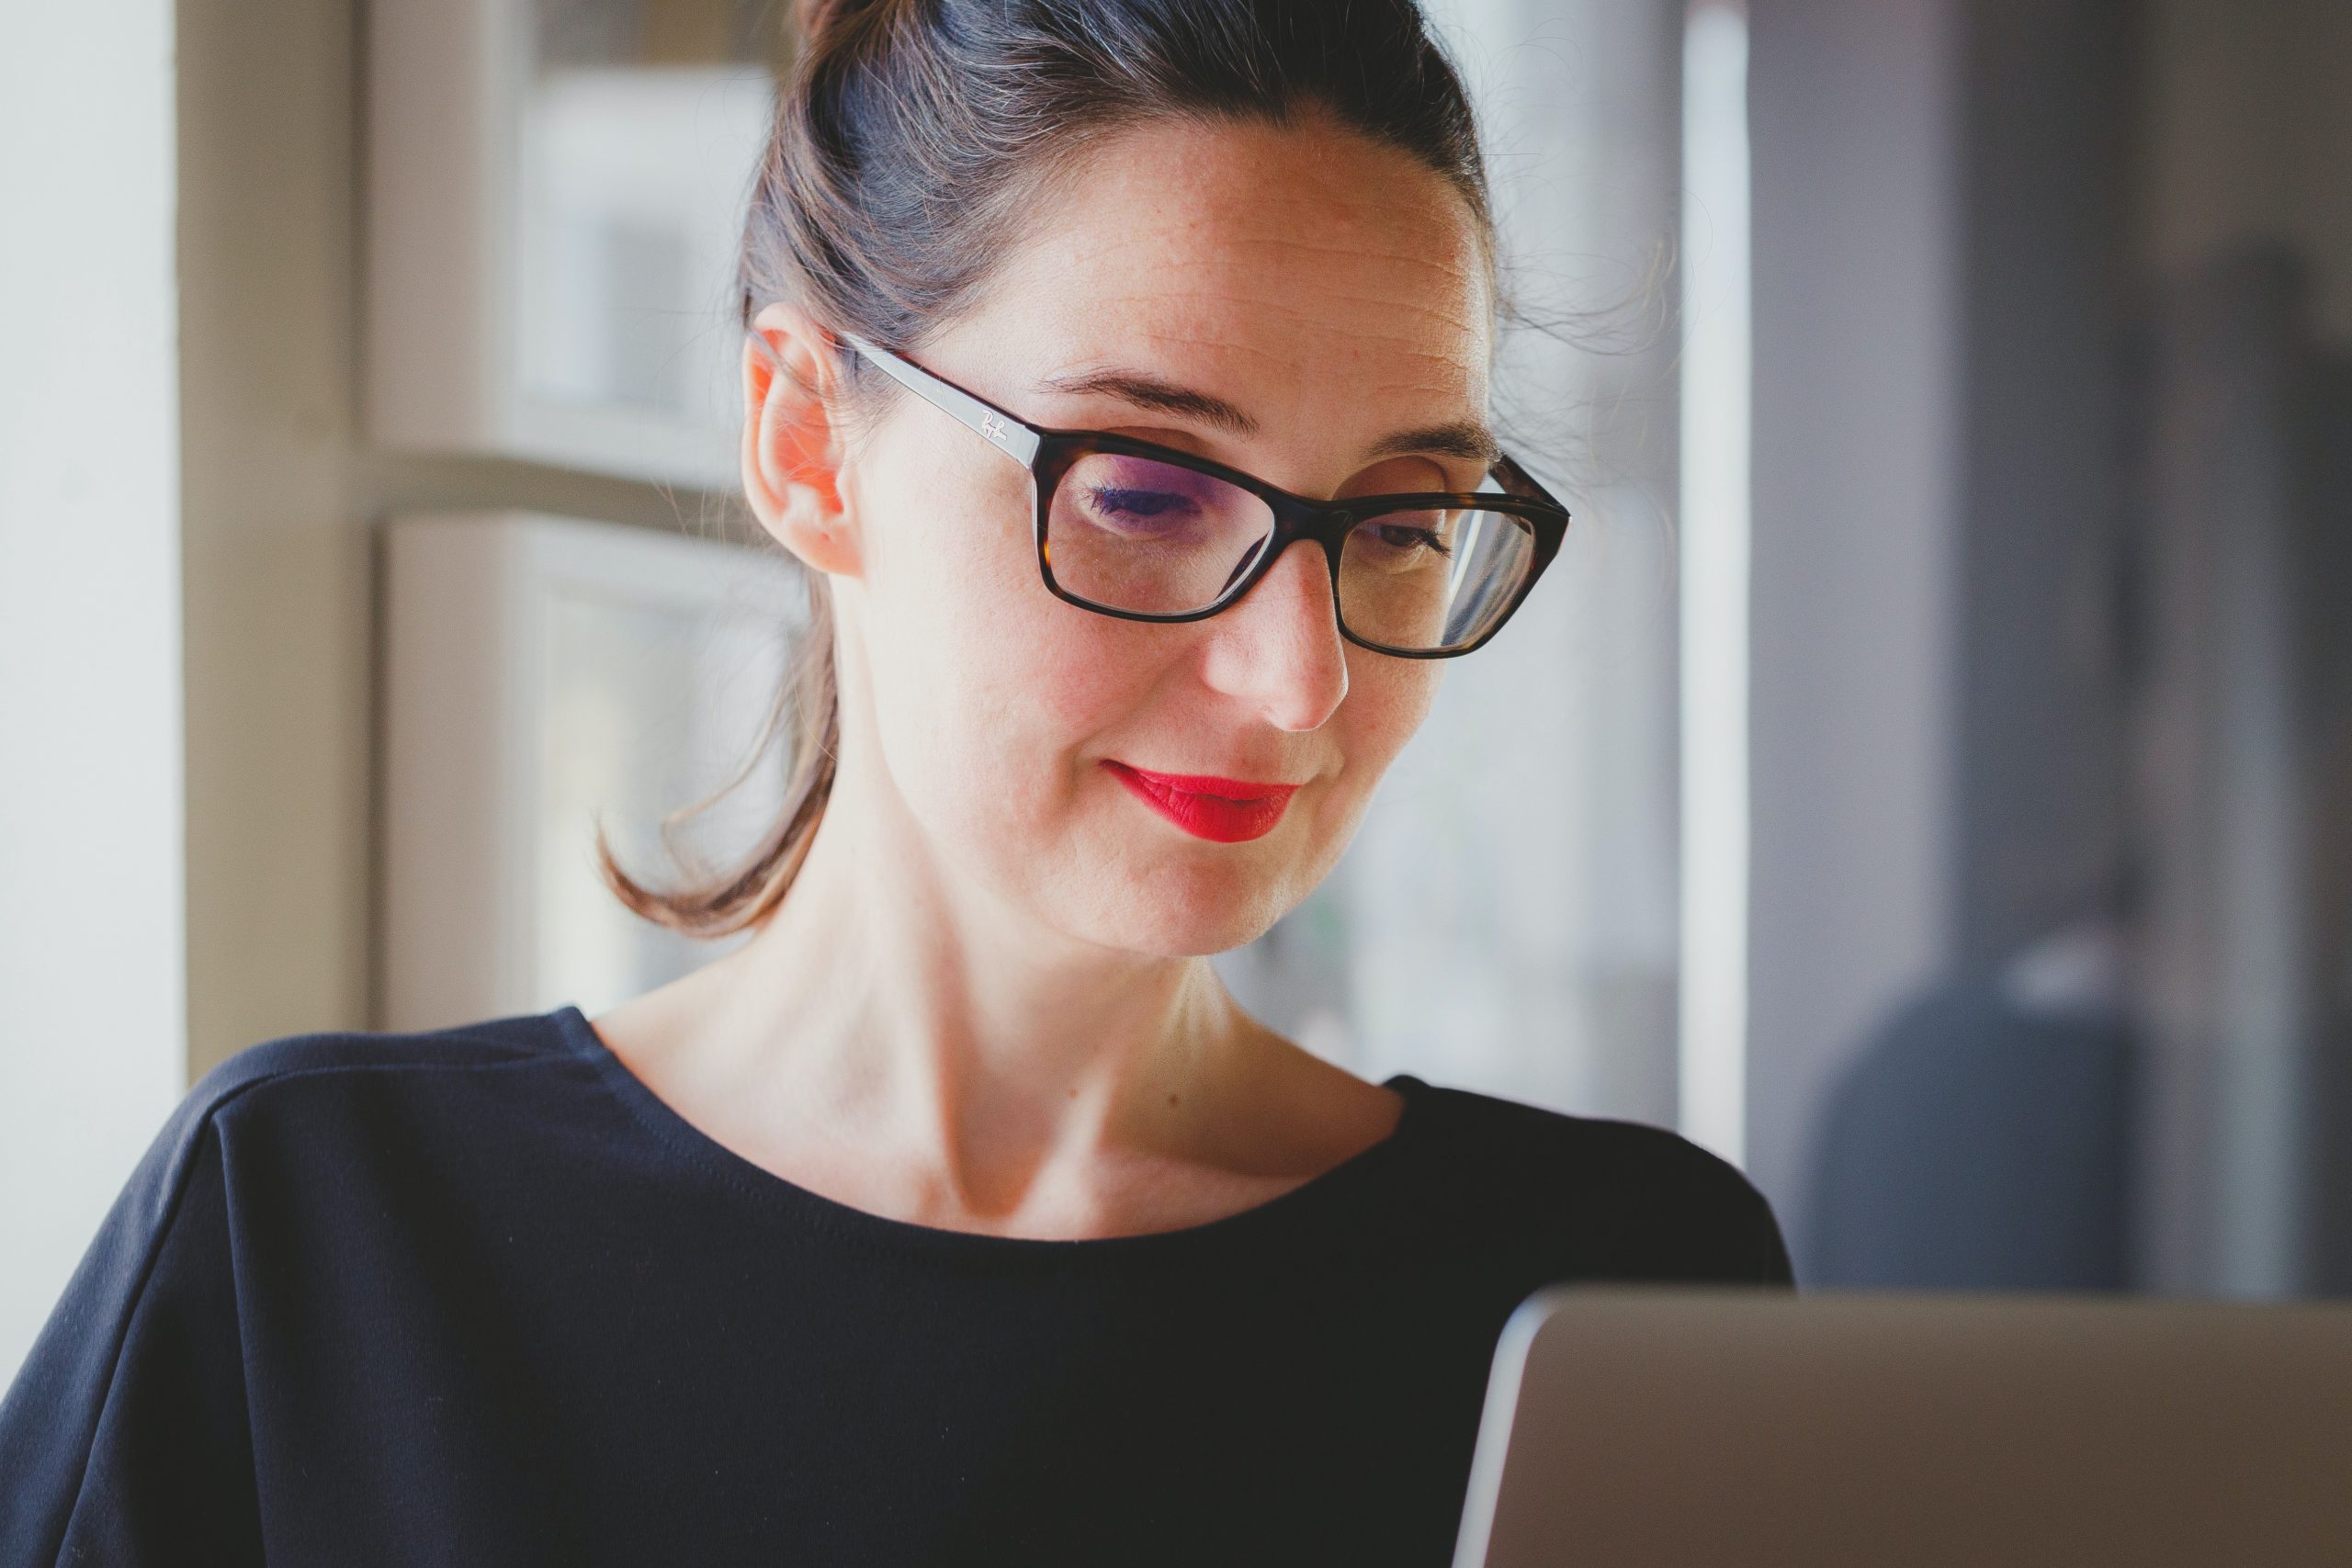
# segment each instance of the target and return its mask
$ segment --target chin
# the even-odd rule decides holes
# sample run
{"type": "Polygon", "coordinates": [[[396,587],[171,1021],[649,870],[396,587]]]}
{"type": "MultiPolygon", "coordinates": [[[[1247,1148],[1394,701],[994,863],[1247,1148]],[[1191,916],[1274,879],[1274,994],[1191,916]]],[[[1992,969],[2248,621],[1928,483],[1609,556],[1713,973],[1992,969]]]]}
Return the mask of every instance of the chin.
{"type": "Polygon", "coordinates": [[[1060,922],[1073,934],[1112,949],[1166,957],[1207,956],[1249,944],[1303,900],[1315,884],[1295,868],[1202,859],[1182,859],[1160,866],[1135,868],[1135,874],[1113,879],[1060,922]]]}

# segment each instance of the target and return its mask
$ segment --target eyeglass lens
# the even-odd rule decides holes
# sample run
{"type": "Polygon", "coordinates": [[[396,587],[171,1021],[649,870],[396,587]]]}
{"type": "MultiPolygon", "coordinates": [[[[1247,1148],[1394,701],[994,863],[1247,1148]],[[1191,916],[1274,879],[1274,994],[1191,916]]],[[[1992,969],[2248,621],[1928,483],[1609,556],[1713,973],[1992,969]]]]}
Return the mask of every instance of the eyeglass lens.
{"type": "MultiPolygon", "coordinates": [[[[1254,566],[1274,533],[1274,513],[1260,496],[1213,475],[1124,453],[1091,453],[1080,457],[1061,478],[1049,504],[1045,544],[1053,580],[1067,592],[1104,608],[1155,615],[1182,615],[1209,607],[1254,566]]],[[[1464,508],[1387,512],[1358,521],[1342,543],[1336,593],[1340,620],[1356,637],[1387,647],[1430,652],[1477,643],[1506,615],[1535,560],[1535,536],[1525,520],[1503,512],[1464,508]]]]}

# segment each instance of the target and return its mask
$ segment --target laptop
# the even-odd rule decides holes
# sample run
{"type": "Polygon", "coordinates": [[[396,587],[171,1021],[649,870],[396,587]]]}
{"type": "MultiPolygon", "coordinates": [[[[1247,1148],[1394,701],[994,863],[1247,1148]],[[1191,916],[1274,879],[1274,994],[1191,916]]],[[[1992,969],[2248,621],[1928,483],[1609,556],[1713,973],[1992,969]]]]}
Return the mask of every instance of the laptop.
{"type": "Polygon", "coordinates": [[[1454,1568],[1925,1565],[2233,1568],[2352,1563],[2352,1305],[2108,1298],[1562,1286],[1537,1292],[1511,1317],[1498,1344],[1454,1568]]]}

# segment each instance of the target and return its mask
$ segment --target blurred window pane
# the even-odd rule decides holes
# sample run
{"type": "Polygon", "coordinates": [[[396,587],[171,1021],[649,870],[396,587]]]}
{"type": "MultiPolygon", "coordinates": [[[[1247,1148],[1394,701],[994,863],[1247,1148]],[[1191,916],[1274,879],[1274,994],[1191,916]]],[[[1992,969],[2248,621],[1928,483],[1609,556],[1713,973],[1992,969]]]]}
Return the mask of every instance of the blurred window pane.
{"type": "Polygon", "coordinates": [[[790,34],[776,6],[728,0],[539,0],[521,114],[514,289],[520,379],[530,393],[560,403],[635,409],[693,421],[729,420],[735,393],[735,260],[745,199],[774,116],[777,73],[789,62],[790,34]]]}

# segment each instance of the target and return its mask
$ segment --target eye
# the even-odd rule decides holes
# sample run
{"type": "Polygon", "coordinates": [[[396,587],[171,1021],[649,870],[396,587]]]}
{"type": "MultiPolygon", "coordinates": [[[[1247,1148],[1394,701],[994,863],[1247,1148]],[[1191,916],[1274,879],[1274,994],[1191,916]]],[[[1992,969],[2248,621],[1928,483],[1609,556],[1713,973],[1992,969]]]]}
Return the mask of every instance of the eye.
{"type": "Polygon", "coordinates": [[[1441,556],[1450,556],[1451,548],[1433,529],[1413,525],[1387,524],[1380,525],[1385,543],[1401,551],[1418,547],[1431,550],[1441,556]]]}
{"type": "Polygon", "coordinates": [[[1406,566],[1426,554],[1442,558],[1452,555],[1452,547],[1432,524],[1409,521],[1404,516],[1373,520],[1356,530],[1356,534],[1395,567],[1406,566]]]}
{"type": "Polygon", "coordinates": [[[1194,498],[1168,491],[1143,488],[1094,485],[1085,491],[1088,513],[1110,525],[1143,530],[1165,526],[1192,517],[1195,510],[1194,498]]]}

